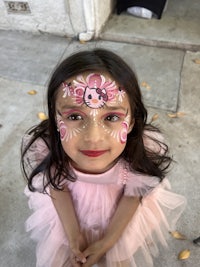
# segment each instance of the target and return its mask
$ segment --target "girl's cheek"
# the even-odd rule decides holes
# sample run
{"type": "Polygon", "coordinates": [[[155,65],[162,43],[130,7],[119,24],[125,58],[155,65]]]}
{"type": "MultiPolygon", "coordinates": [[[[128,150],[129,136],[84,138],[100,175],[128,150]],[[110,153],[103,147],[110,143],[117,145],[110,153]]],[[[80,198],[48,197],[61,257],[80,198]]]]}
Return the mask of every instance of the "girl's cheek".
{"type": "Polygon", "coordinates": [[[65,125],[63,121],[60,121],[58,126],[60,134],[60,138],[62,142],[63,141],[66,139],[68,132],[67,126],[65,125]]]}
{"type": "Polygon", "coordinates": [[[125,121],[123,122],[122,123],[122,128],[119,133],[119,137],[120,141],[122,144],[126,143],[127,139],[129,124],[125,121]]]}

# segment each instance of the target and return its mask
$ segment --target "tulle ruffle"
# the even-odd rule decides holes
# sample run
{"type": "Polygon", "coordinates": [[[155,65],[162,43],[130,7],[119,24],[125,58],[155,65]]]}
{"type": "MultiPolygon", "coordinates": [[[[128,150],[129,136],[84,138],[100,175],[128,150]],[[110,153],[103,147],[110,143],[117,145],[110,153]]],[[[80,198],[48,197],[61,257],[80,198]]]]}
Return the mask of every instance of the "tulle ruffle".
{"type": "MultiPolygon", "coordinates": [[[[117,243],[107,253],[99,266],[110,267],[131,267],[129,266],[140,267],[153,266],[152,256],[157,256],[160,245],[167,246],[167,240],[170,231],[174,229],[175,225],[183,210],[185,205],[185,198],[169,191],[170,186],[168,180],[166,179],[144,197],[135,214],[117,243]],[[140,263],[141,255],[143,260],[140,263]]],[[[29,198],[29,205],[34,211],[26,224],[27,231],[32,231],[31,237],[37,242],[37,267],[52,267],[54,260],[62,257],[62,261],[56,263],[56,267],[63,267],[61,266],[71,267],[70,262],[66,263],[69,259],[69,254],[68,243],[66,237],[59,219],[49,195],[38,193],[32,193],[26,188],[25,193],[29,198]]],[[[106,185],[100,184],[90,184],[79,181],[74,182],[69,182],[68,187],[72,194],[74,204],[82,232],[83,232],[89,244],[94,242],[102,238],[112,216],[115,210],[119,199],[123,193],[123,188],[118,185],[110,184],[106,185]]]]}
{"type": "MultiPolygon", "coordinates": [[[[102,267],[149,267],[153,266],[153,257],[158,255],[160,245],[167,246],[167,239],[169,236],[169,231],[175,230],[175,225],[181,214],[186,204],[185,198],[170,191],[170,185],[168,180],[164,179],[161,183],[157,177],[152,177],[130,172],[125,162],[120,160],[114,167],[104,174],[92,175],[84,174],[74,170],[75,175],[77,175],[77,182],[66,181],[67,186],[71,192],[75,209],[81,229],[87,240],[89,245],[103,237],[106,229],[116,209],[119,200],[123,194],[127,196],[143,196],[142,201],[134,215],[118,241],[95,266],[102,267]]],[[[43,188],[43,173],[39,173],[34,179],[34,185],[38,190],[38,192],[30,192],[26,186],[25,193],[29,200],[29,206],[33,212],[26,222],[26,230],[31,233],[31,238],[37,242],[36,255],[37,260],[36,267],[71,267],[69,256],[69,248],[67,239],[50,195],[41,193],[43,188]]],[[[27,152],[25,160],[27,167],[30,173],[47,154],[48,152],[47,146],[42,139],[38,139],[27,152]]],[[[32,136],[26,135],[23,140],[24,148],[32,136]]]]}

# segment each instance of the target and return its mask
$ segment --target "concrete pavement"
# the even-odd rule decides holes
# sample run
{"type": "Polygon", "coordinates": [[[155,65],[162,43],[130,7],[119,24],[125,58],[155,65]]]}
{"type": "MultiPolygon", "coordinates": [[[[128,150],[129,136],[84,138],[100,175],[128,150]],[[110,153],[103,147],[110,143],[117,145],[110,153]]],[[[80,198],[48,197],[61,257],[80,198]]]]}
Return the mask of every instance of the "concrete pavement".
{"type": "Polygon", "coordinates": [[[28,33],[10,32],[0,31],[0,100],[1,104],[0,109],[0,186],[1,190],[0,199],[0,267],[35,267],[35,245],[24,231],[24,223],[30,212],[27,206],[27,201],[23,194],[25,184],[21,174],[19,162],[21,137],[28,128],[39,122],[37,113],[45,110],[45,96],[47,83],[51,72],[58,62],[71,53],[79,50],[100,47],[111,49],[124,57],[137,72],[145,102],[149,111],[149,121],[157,113],[157,118],[154,123],[161,127],[170,145],[173,156],[176,161],[169,176],[174,191],[184,195],[188,201],[188,205],[176,229],[187,236],[187,240],[176,240],[170,237],[168,250],[161,249],[160,257],[155,259],[155,267],[199,267],[200,247],[193,245],[192,240],[200,235],[200,199],[199,195],[200,189],[199,171],[200,151],[200,67],[200,51],[193,51],[163,48],[100,40],[84,44],[66,38],[44,35],[34,36],[28,33]],[[184,261],[177,260],[178,253],[184,249],[191,250],[191,257],[184,261]],[[28,91],[33,89],[37,91],[37,95],[28,95],[28,91]],[[177,118],[172,118],[170,114],[179,112],[177,118]]]}

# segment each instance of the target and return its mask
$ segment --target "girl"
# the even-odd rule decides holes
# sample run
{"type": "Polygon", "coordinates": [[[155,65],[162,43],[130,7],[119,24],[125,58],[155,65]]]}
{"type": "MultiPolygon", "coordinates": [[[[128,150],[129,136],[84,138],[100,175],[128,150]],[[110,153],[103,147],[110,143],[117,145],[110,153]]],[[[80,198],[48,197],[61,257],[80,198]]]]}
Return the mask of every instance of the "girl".
{"type": "Polygon", "coordinates": [[[101,49],[86,51],[72,55],[61,63],[54,72],[49,84],[47,97],[48,103],[48,119],[31,129],[23,138],[22,153],[22,163],[23,171],[28,181],[25,193],[29,198],[29,205],[33,212],[26,223],[27,231],[31,231],[31,237],[37,241],[37,267],[80,267],[101,266],[106,267],[153,266],[152,257],[158,255],[158,247],[160,243],[165,246],[168,231],[172,230],[184,207],[186,201],[183,197],[169,191],[170,187],[168,180],[164,177],[172,159],[168,155],[168,148],[164,143],[158,130],[147,123],[147,112],[142,102],[140,89],[135,75],[128,65],[117,55],[109,51],[101,49]]]}

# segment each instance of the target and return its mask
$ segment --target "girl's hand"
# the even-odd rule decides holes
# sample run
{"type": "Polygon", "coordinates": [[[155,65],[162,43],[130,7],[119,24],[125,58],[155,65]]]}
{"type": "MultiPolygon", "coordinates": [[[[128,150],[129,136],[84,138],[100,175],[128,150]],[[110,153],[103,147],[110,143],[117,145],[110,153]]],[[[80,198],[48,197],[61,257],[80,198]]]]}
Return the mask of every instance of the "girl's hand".
{"type": "Polygon", "coordinates": [[[82,251],[87,247],[87,244],[85,239],[83,235],[82,234],[78,234],[80,235],[75,238],[75,239],[70,241],[70,247],[71,249],[70,258],[72,266],[73,267],[79,267],[83,265],[81,264],[86,262],[86,258],[82,251]]]}
{"type": "Polygon", "coordinates": [[[94,265],[96,263],[102,258],[109,248],[104,244],[106,243],[102,241],[104,240],[102,239],[90,245],[83,253],[87,261],[80,266],[85,267],[90,267],[94,265]]]}

